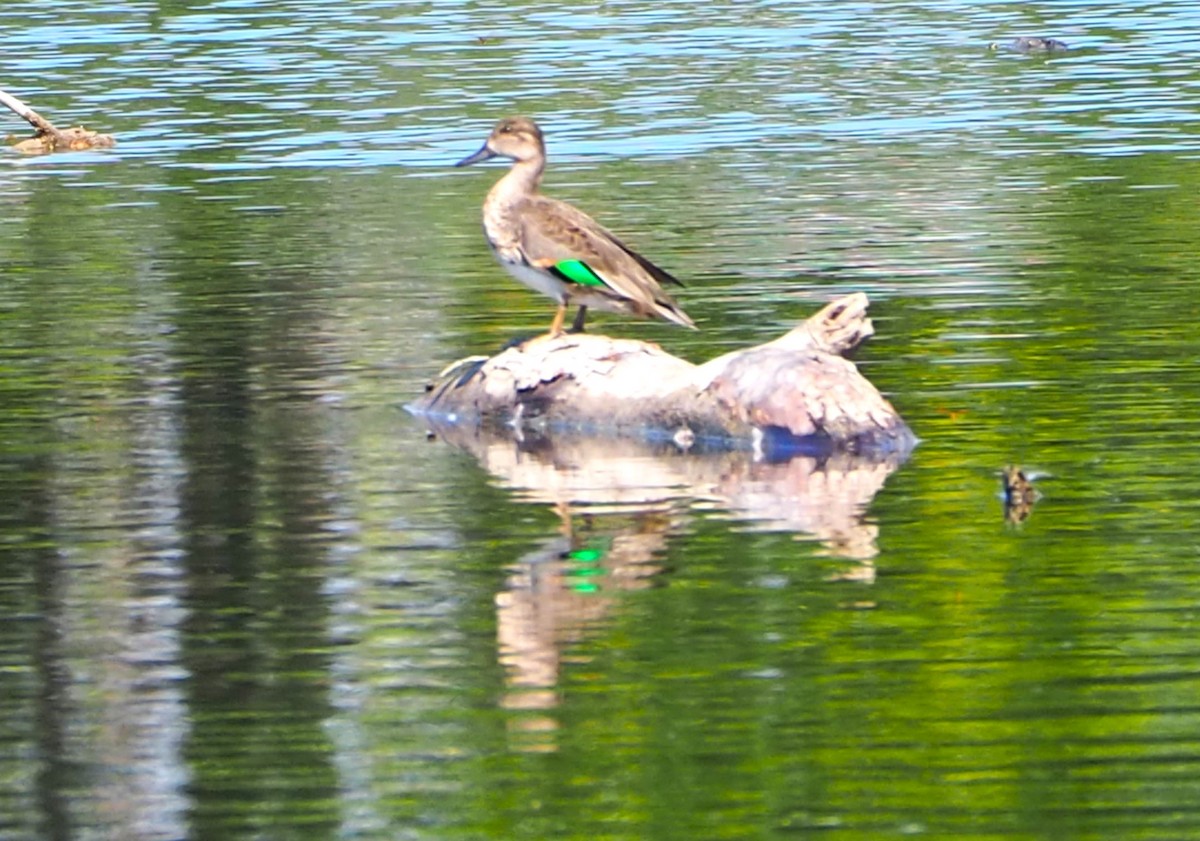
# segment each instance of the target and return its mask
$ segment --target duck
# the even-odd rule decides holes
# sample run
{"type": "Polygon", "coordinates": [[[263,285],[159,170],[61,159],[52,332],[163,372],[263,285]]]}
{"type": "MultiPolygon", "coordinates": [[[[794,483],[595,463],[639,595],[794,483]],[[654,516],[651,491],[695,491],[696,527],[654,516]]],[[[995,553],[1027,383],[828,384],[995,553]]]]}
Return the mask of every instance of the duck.
{"type": "Polygon", "coordinates": [[[570,332],[582,332],[588,308],[648,319],[659,319],[695,330],[695,323],[662,288],[664,284],[683,286],[679,280],[638,253],[587,214],[568,203],[541,194],[540,187],[547,160],[544,134],[534,120],[519,115],[499,120],[480,150],[454,164],[461,168],[499,157],[513,160],[510,170],[490,189],[483,206],[483,228],[490,250],[503,268],[519,282],[555,300],[558,306],[548,335],[562,336],[565,316],[570,306],[579,306],[570,332]]]}
{"type": "Polygon", "coordinates": [[[1019,466],[1010,464],[1003,469],[1002,474],[1005,514],[1006,520],[1014,525],[1027,519],[1035,504],[1039,500],[1041,495],[1032,483],[1032,474],[1028,474],[1019,466]]]}

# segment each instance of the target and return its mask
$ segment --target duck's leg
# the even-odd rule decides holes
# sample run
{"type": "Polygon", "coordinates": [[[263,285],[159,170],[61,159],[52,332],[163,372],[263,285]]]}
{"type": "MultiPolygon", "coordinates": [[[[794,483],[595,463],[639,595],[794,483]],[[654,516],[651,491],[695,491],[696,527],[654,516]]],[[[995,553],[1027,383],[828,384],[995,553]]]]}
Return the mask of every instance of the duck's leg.
{"type": "Polygon", "coordinates": [[[563,331],[562,327],[568,305],[568,301],[564,298],[560,303],[557,310],[549,332],[550,337],[555,337],[562,335],[563,331]]]}
{"type": "Polygon", "coordinates": [[[569,331],[571,333],[583,333],[587,310],[587,306],[580,306],[569,331]]]}

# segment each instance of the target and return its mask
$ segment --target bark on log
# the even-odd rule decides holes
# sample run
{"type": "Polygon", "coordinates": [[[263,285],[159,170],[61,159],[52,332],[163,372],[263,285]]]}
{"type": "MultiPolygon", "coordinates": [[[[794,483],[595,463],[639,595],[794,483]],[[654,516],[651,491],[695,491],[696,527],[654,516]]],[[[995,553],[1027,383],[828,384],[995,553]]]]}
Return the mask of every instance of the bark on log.
{"type": "Polygon", "coordinates": [[[472,424],[511,430],[514,434],[566,432],[670,441],[681,450],[751,449],[769,458],[841,452],[887,455],[908,454],[916,440],[892,405],[863,377],[847,356],[873,333],[864,293],[856,293],[835,301],[784,336],[767,344],[730,353],[699,366],[677,358],[651,343],[586,334],[536,337],[490,358],[473,357],[448,367],[409,410],[425,418],[433,430],[449,425],[472,424]]]}
{"type": "Polygon", "coordinates": [[[56,151],[77,151],[98,148],[112,148],[116,143],[112,136],[91,131],[80,126],[60,130],[18,98],[0,89],[0,103],[31,124],[36,130],[34,137],[15,140],[12,136],[8,137],[14,149],[25,154],[44,154],[56,151]]]}

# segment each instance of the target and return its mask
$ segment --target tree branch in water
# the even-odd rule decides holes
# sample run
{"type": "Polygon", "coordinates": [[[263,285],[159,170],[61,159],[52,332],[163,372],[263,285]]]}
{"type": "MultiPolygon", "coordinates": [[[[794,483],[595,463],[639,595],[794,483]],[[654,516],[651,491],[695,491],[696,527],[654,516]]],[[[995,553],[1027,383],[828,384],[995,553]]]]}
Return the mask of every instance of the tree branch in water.
{"type": "Polygon", "coordinates": [[[34,137],[19,139],[10,135],[8,139],[15,150],[24,154],[43,154],[59,151],[76,151],[100,148],[112,148],[116,143],[111,135],[102,134],[88,130],[81,126],[60,130],[21,100],[0,89],[0,103],[31,124],[36,131],[34,137]]]}

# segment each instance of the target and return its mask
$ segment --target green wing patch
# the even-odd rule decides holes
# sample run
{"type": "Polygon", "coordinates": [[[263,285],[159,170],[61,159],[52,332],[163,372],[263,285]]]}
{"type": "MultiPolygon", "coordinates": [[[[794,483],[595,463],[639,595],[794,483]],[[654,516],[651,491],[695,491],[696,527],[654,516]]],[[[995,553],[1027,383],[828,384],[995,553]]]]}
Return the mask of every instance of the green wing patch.
{"type": "Polygon", "coordinates": [[[564,280],[586,286],[603,286],[607,284],[588,266],[580,260],[571,259],[561,261],[553,266],[553,271],[564,280]]]}

